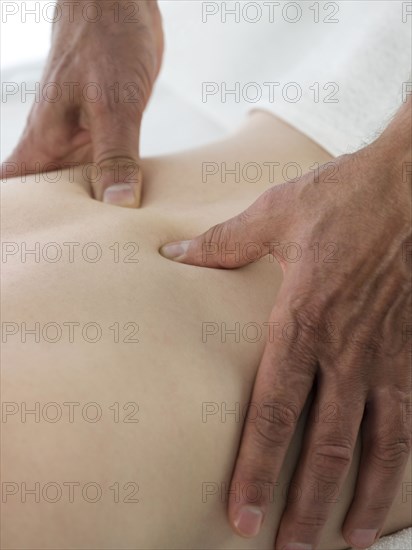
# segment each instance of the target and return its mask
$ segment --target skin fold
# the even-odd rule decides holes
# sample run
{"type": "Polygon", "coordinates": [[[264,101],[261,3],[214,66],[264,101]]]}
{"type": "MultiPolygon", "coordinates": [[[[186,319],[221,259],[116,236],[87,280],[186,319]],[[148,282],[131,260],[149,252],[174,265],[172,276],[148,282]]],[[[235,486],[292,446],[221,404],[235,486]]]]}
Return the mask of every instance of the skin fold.
{"type": "MultiPolygon", "coordinates": [[[[158,253],[163,244],[196,235],[247,208],[266,188],[283,182],[281,171],[275,171],[275,181],[270,183],[264,162],[279,162],[281,167],[293,162],[304,172],[333,159],[311,140],[269,114],[253,112],[238,131],[221,142],[181,154],[142,160],[145,180],[141,209],[123,209],[91,199],[92,187],[81,169],[2,182],[2,420],[2,517],[1,546],[5,549],[116,549],[148,548],[272,549],[287,494],[299,501],[301,487],[289,485],[300,451],[311,394],[302,414],[276,486],[267,487],[270,496],[266,520],[258,537],[246,540],[233,532],[227,517],[227,493],[241,436],[245,411],[268,333],[267,321],[282,283],[282,268],[269,256],[235,271],[202,268],[168,261],[158,253]],[[222,177],[222,162],[231,168],[240,162],[239,182],[232,176],[222,177]],[[264,172],[257,182],[252,172],[241,170],[249,163],[256,163],[264,172]],[[25,331],[39,324],[39,340],[25,331]],[[62,251],[62,258],[52,262],[57,243],[62,251]],[[35,250],[39,242],[39,254],[24,254],[23,250],[35,250]],[[93,262],[94,255],[100,246],[101,258],[93,262]],[[61,338],[52,341],[60,327],[61,338]],[[68,322],[74,329],[70,339],[68,322]],[[59,409],[62,417],[53,421],[59,409]]],[[[352,463],[339,495],[331,484],[326,497],[336,501],[319,543],[319,550],[340,550],[347,547],[340,531],[354,491],[361,446],[358,437],[352,463]]],[[[382,533],[388,533],[411,525],[410,502],[411,465],[409,461],[382,533]]],[[[339,426],[339,417],[333,399],[318,411],[318,422],[339,426]]],[[[286,422],[294,422],[293,409],[279,402],[286,422]]],[[[314,486],[314,498],[324,497],[324,489],[314,486]]],[[[384,410],[380,422],[389,421],[384,410]]]]}

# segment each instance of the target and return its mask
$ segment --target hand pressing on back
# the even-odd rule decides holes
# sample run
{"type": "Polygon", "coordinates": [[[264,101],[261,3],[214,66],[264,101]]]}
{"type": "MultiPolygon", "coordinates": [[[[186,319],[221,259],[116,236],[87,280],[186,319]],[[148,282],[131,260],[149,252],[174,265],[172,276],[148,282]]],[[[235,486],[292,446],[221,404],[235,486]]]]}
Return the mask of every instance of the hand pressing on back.
{"type": "Polygon", "coordinates": [[[379,536],[389,509],[398,491],[411,447],[411,374],[408,336],[411,325],[411,184],[412,162],[411,103],[410,99],[379,139],[356,153],[343,156],[294,182],[275,186],[264,193],[248,209],[191,240],[164,245],[162,255],[179,262],[211,268],[236,269],[271,253],[279,260],[284,272],[284,280],[270,317],[275,337],[267,342],[258,371],[234,470],[229,498],[229,519],[236,532],[249,538],[259,532],[268,507],[269,486],[274,488],[299,417],[313,386],[315,390],[298,465],[291,481],[300,496],[287,502],[278,530],[275,546],[277,550],[309,550],[317,548],[334,499],[338,499],[351,463],[358,433],[362,431],[362,454],[356,489],[342,529],[347,545],[368,548],[379,536]],[[288,243],[295,243],[302,254],[300,261],[290,262],[280,253],[288,243]],[[320,422],[316,413],[332,405],[335,415],[335,422],[320,422]],[[295,327],[295,338],[284,338],[284,327],[295,327]],[[253,493],[253,501],[247,501],[249,484],[262,489],[253,493]],[[320,252],[318,260],[313,259],[317,245],[320,252]]]}
{"type": "Polygon", "coordinates": [[[160,14],[156,0],[142,0],[110,2],[103,0],[94,1],[95,10],[89,4],[86,11],[82,2],[65,2],[58,0],[52,36],[52,44],[40,86],[39,100],[33,104],[23,135],[14,151],[2,166],[2,178],[67,168],[75,165],[91,163],[86,172],[92,184],[94,197],[98,200],[129,207],[139,207],[142,180],[139,163],[139,141],[142,116],[161,66],[163,51],[163,34],[160,14]]]}

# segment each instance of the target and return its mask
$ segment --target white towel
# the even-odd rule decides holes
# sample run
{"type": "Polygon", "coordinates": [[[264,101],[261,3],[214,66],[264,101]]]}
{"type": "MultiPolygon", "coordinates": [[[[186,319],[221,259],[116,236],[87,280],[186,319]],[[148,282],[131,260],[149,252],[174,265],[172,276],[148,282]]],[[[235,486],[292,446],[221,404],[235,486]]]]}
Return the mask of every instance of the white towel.
{"type": "Polygon", "coordinates": [[[371,547],[371,550],[412,550],[412,528],[408,528],[390,535],[383,537],[371,547]]]}

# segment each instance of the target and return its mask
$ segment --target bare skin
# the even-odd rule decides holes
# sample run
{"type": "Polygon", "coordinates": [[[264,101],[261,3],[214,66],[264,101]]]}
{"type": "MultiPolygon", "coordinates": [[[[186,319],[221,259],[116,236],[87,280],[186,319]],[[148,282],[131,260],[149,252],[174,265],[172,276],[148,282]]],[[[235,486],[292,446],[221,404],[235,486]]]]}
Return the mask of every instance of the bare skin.
{"type": "MultiPolygon", "coordinates": [[[[410,170],[403,171],[411,159],[410,100],[383,137],[364,151],[337,159],[338,185],[330,185],[328,169],[309,175],[290,187],[272,189],[237,218],[218,225],[190,245],[186,242],[182,254],[176,246],[164,254],[196,265],[235,268],[272,252],[283,266],[286,280],[271,319],[283,326],[297,322],[304,326],[305,337],[292,346],[283,341],[267,344],[252,400],[260,405],[267,402],[270,415],[280,393],[300,411],[316,378],[319,389],[317,405],[338,398],[343,427],[338,435],[311,421],[296,481],[304,480],[304,499],[290,504],[284,514],[276,545],[297,544],[316,547],[332,507],[324,497],[314,504],[310,488],[314,481],[341,487],[351,462],[356,438],[361,422],[369,441],[363,457],[357,492],[343,529],[346,541],[365,548],[379,536],[410,451],[411,417],[402,413],[409,410],[411,385],[403,327],[410,313],[409,262],[400,259],[410,240],[409,206],[410,200],[410,170]],[[331,242],[340,248],[338,264],[309,266],[305,259],[293,265],[277,254],[277,244],[291,240],[305,250],[331,242]],[[257,252],[240,260],[220,253],[232,245],[247,246],[252,240],[257,252]],[[378,413],[389,408],[393,425],[383,428],[378,413]],[[284,388],[278,382],[290,367],[295,374],[284,388]],[[315,335],[321,326],[328,339],[315,335]],[[330,330],[339,338],[329,343],[330,330]],[[345,345],[349,333],[351,346],[345,345]],[[318,468],[321,460],[327,467],[318,468]],[[370,254],[379,249],[383,254],[370,254]]],[[[74,5],[74,21],[64,17],[54,27],[53,43],[41,88],[53,82],[63,93],[59,101],[44,101],[34,106],[19,145],[2,168],[2,177],[12,177],[92,161],[98,176],[93,181],[91,196],[109,203],[133,207],[139,206],[142,183],[138,147],[141,117],[159,70],[163,51],[163,35],[156,1],[118,1],[121,17],[117,21],[110,2],[96,0],[105,17],[97,24],[88,22],[74,5]],[[102,96],[91,101],[84,89],[93,83],[102,96]],[[138,10],[126,23],[131,3],[138,10]]],[[[253,425],[248,420],[233,482],[275,484],[295,427],[276,417],[269,423],[263,414],[261,423],[253,425]]],[[[260,503],[229,501],[229,512],[234,530],[245,536],[257,535],[268,505],[263,497],[260,503]]]]}
{"type": "MultiPolygon", "coordinates": [[[[200,232],[243,209],[273,184],[269,182],[267,163],[275,161],[280,165],[274,174],[274,183],[281,185],[282,167],[296,162],[303,171],[334,159],[309,139],[267,113],[253,113],[238,132],[219,143],[177,155],[141,160],[146,178],[141,209],[117,208],[91,199],[92,190],[81,171],[73,176],[53,173],[2,182],[1,232],[3,241],[1,302],[2,328],[1,364],[2,420],[1,470],[2,474],[1,547],[5,550],[166,549],[269,550],[273,545],[287,495],[296,500],[303,498],[299,485],[290,483],[300,455],[308,409],[316,393],[312,394],[298,423],[292,401],[282,396],[277,405],[285,422],[297,427],[277,484],[263,487],[269,502],[266,522],[256,538],[246,540],[233,531],[225,513],[232,470],[257,369],[268,333],[277,336],[267,325],[273,301],[282,289],[282,269],[270,256],[238,270],[202,269],[165,260],[158,252],[162,243],[200,232]],[[223,178],[223,163],[230,167],[240,164],[240,177],[223,178]],[[93,327],[83,334],[82,329],[91,321],[102,328],[101,338],[93,344],[93,327]],[[262,168],[262,178],[252,182],[256,172],[242,169],[252,162],[262,168]],[[219,168],[204,178],[204,162],[219,168]],[[100,261],[86,261],[96,256],[94,242],[102,248],[100,261]],[[77,323],[70,343],[67,323],[77,323]],[[57,245],[63,250],[61,260],[53,261],[57,245]],[[24,331],[34,330],[38,322],[39,338],[24,331]],[[61,338],[54,342],[56,326],[61,328],[61,338]],[[101,407],[101,419],[95,422],[96,406],[101,407]],[[101,489],[101,499],[93,503],[97,487],[101,489]],[[72,423],[66,403],[73,403],[72,423]],[[67,243],[74,243],[72,262],[67,243]],[[56,405],[63,415],[55,422],[56,405]],[[53,503],[59,488],[62,496],[53,503]]],[[[344,488],[338,495],[335,483],[313,485],[313,497],[335,503],[319,542],[319,550],[341,550],[347,547],[340,530],[354,492],[362,443],[360,434],[344,488]]],[[[384,525],[385,535],[411,525],[411,461],[384,525]]],[[[336,402],[332,399],[318,409],[318,423],[338,431],[341,425],[336,402]]],[[[383,409],[382,425],[390,426],[392,417],[383,409]]],[[[293,369],[279,383],[282,389],[293,375],[293,369]]],[[[247,492],[251,498],[259,487],[251,483],[247,492]]],[[[286,341],[293,341],[293,330],[285,332],[286,341]]],[[[237,486],[237,499],[244,491],[237,486]]]]}
{"type": "MultiPolygon", "coordinates": [[[[303,498],[288,504],[283,514],[276,540],[278,550],[308,550],[316,548],[333,506],[327,499],[314,500],[312,486],[319,483],[326,488],[332,483],[340,490],[345,482],[352,459],[358,432],[362,430],[365,443],[354,497],[342,527],[342,533],[348,544],[362,548],[370,546],[379,536],[395,495],[399,489],[404,469],[410,455],[412,430],[411,401],[410,341],[406,332],[411,316],[411,244],[412,102],[410,96],[385,132],[372,144],[356,153],[337,158],[333,166],[326,165],[291,184],[271,188],[240,214],[211,228],[199,237],[163,247],[164,255],[177,261],[197,266],[232,269],[251,263],[268,254],[274,255],[282,265],[285,281],[269,319],[282,327],[290,323],[300,328],[300,336],[293,343],[285,341],[279,330],[276,339],[266,344],[250,401],[262,411],[259,422],[250,420],[246,422],[232,480],[232,485],[255,483],[264,485],[276,482],[295,428],[274,411],[274,402],[292,402],[299,415],[314,384],[317,390],[294,480],[302,488],[303,498]],[[315,410],[329,400],[337,403],[340,419],[339,428],[316,422],[315,410]],[[330,262],[313,262],[309,252],[316,243],[332,243],[336,253],[330,262]],[[298,243],[303,253],[300,262],[288,262],[279,253],[279,244],[298,243]],[[230,252],[240,250],[249,249],[248,255],[230,252]]],[[[246,497],[240,502],[232,498],[229,503],[229,516],[235,530],[245,536],[255,536],[259,531],[267,511],[267,501],[262,491],[262,499],[252,502],[246,497]]]]}

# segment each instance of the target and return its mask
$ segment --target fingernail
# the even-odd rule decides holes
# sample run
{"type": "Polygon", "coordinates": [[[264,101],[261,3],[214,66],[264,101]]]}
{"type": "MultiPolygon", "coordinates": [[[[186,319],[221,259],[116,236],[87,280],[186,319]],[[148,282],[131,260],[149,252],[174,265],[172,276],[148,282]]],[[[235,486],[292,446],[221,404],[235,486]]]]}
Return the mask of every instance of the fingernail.
{"type": "Polygon", "coordinates": [[[188,249],[191,241],[187,240],[188,241],[182,241],[168,244],[163,246],[160,250],[160,252],[165,258],[173,260],[178,260],[179,258],[184,256],[188,249]]]}
{"type": "Polygon", "coordinates": [[[350,541],[353,546],[358,547],[366,548],[372,545],[375,541],[378,531],[373,529],[355,529],[350,536],[350,541]]]}
{"type": "Polygon", "coordinates": [[[251,537],[255,536],[259,533],[263,518],[263,513],[261,509],[256,507],[246,506],[241,508],[235,521],[234,520],[234,524],[241,535],[247,537],[251,537]]]}
{"type": "Polygon", "coordinates": [[[311,544],[294,542],[295,543],[289,543],[282,549],[285,550],[313,550],[313,546],[311,544]]]}
{"type": "Polygon", "coordinates": [[[136,200],[135,194],[133,188],[130,184],[119,184],[117,185],[113,185],[107,188],[104,193],[103,198],[103,202],[110,204],[121,206],[132,206],[135,204],[136,200]]]}

